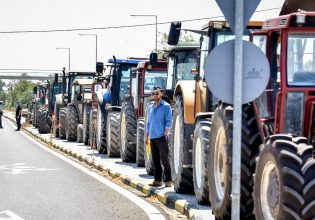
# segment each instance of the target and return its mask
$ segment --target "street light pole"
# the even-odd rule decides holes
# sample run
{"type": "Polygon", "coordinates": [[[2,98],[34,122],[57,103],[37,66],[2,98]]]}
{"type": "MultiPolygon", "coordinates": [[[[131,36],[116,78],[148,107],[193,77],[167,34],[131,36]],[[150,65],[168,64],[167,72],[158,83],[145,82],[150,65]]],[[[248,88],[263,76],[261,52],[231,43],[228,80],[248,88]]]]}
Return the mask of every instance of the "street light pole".
{"type": "Polygon", "coordinates": [[[70,66],[71,56],[70,53],[71,55],[70,48],[64,48],[66,47],[59,48],[61,47],[56,47],[56,49],[68,50],[68,71],[70,71],[70,66]]]}
{"type": "Polygon", "coordinates": [[[157,19],[157,15],[131,15],[129,16],[140,17],[155,17],[155,22],[156,32],[155,47],[155,51],[157,54],[157,42],[158,34],[158,30],[157,23],[158,25],[157,19]]]}
{"type": "Polygon", "coordinates": [[[96,65],[98,57],[97,52],[98,54],[98,45],[97,47],[98,43],[98,38],[97,34],[79,34],[79,36],[95,36],[95,44],[96,42],[95,47],[95,54],[96,52],[95,59],[96,59],[95,64],[96,65]]]}

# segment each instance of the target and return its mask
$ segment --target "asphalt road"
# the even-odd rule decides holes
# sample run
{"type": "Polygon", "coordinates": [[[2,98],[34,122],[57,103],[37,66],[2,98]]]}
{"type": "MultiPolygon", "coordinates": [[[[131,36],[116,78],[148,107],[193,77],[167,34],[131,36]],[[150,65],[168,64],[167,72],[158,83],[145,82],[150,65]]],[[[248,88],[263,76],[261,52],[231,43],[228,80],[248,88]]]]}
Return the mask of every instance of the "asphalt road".
{"type": "MultiPolygon", "coordinates": [[[[136,204],[139,204],[136,199],[131,198],[131,200],[94,178],[36,145],[20,132],[14,131],[16,129],[4,118],[3,123],[4,129],[0,129],[0,219],[16,215],[23,219],[102,219],[151,219],[144,210],[152,208],[149,204],[141,204],[142,209],[136,204]]],[[[164,217],[156,211],[154,219],[160,219],[164,217]]]]}

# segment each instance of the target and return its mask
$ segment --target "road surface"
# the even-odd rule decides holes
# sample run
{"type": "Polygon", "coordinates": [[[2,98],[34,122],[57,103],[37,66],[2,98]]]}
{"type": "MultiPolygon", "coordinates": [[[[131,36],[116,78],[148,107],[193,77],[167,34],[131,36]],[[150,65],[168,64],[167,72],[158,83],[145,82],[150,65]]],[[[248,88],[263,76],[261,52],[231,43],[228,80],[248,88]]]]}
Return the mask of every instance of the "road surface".
{"type": "Polygon", "coordinates": [[[0,218],[17,219],[139,219],[143,220],[148,219],[163,219],[163,215],[155,208],[143,200],[115,185],[114,186],[106,185],[110,182],[81,166],[71,165],[76,163],[68,159],[60,159],[57,154],[49,152],[32,141],[20,131],[14,131],[15,129],[7,119],[3,120],[4,129],[0,129],[0,218]],[[128,194],[128,198],[124,197],[128,194]]]}

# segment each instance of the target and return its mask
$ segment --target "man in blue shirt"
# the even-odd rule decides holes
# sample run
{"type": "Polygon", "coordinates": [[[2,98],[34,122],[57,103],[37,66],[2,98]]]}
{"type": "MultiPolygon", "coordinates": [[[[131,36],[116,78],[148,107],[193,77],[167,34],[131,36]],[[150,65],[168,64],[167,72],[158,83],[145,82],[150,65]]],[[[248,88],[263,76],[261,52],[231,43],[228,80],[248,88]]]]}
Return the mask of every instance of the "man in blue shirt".
{"type": "Polygon", "coordinates": [[[170,105],[162,99],[163,94],[163,90],[159,87],[155,87],[152,93],[155,102],[149,107],[148,112],[148,121],[146,127],[145,133],[144,140],[147,145],[148,141],[148,138],[150,138],[150,143],[152,155],[153,162],[155,167],[154,180],[151,186],[162,186],[162,169],[161,162],[164,168],[164,179],[166,187],[172,187],[171,174],[171,170],[168,156],[169,152],[168,141],[167,141],[169,133],[172,123],[172,111],[170,105]]]}

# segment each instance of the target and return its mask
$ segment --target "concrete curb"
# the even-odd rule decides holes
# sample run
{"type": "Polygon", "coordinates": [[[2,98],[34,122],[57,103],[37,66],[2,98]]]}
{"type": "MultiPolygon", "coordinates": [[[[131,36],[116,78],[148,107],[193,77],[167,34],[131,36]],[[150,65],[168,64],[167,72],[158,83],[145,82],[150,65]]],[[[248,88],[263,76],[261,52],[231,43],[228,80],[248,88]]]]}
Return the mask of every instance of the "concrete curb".
{"type": "MultiPolygon", "coordinates": [[[[44,145],[49,148],[53,148],[59,151],[92,167],[96,169],[101,172],[105,172],[109,176],[119,180],[123,183],[143,193],[148,196],[152,196],[156,197],[159,201],[168,207],[176,210],[182,214],[186,215],[190,219],[203,219],[200,217],[196,216],[195,211],[200,209],[191,203],[178,197],[179,196],[169,194],[168,192],[164,193],[158,191],[156,187],[150,187],[149,185],[145,185],[137,180],[113,171],[109,168],[104,167],[100,164],[96,164],[94,160],[75,153],[70,150],[66,149],[61,146],[51,142],[40,136],[31,132],[31,131],[22,127],[21,129],[28,135],[34,137],[38,141],[44,145]]],[[[11,117],[3,116],[13,122],[15,125],[15,122],[11,117]]]]}

